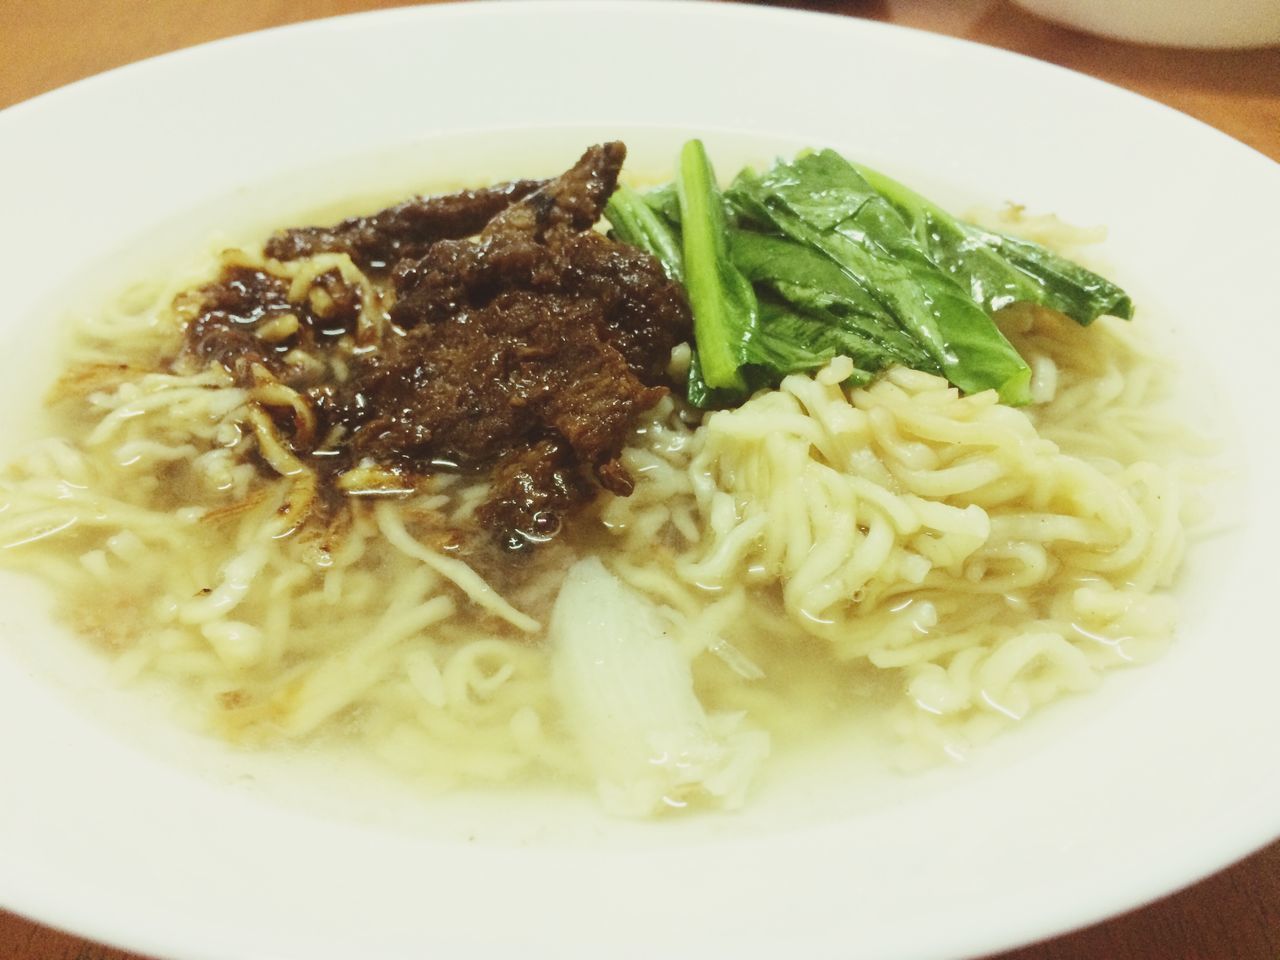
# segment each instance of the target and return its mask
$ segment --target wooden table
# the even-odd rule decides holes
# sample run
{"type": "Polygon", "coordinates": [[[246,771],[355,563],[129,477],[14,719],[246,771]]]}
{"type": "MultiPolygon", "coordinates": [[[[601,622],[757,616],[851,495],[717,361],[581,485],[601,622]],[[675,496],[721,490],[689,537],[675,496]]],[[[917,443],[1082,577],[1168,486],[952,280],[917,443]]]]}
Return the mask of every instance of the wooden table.
{"type": "MultiPolygon", "coordinates": [[[[963,37],[1027,54],[1106,79],[1173,106],[1280,160],[1280,48],[1240,52],[1171,51],[1100,40],[1044,22],[1001,0],[850,0],[843,2],[791,2],[786,5],[887,21],[963,37]]],[[[222,0],[213,4],[181,0],[33,0],[0,4],[0,30],[5,54],[0,59],[0,108],[63,84],[124,63],[209,40],[289,22],[396,5],[385,0],[222,0]]],[[[1279,842],[1220,874],[1145,909],[1086,930],[1001,956],[998,960],[1280,960],[1280,846],[1279,842]]],[[[141,960],[134,955],[96,945],[0,911],[0,960],[141,960]]]]}

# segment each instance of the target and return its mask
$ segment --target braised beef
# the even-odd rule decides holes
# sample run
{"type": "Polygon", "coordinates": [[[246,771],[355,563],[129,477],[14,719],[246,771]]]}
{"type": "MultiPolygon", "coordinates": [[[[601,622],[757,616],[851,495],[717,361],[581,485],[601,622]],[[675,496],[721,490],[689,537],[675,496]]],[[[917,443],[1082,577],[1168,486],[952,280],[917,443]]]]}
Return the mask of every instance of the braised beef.
{"type": "Polygon", "coordinates": [[[689,335],[690,317],[684,294],[651,256],[592,230],[614,188],[626,151],[620,142],[591,147],[573,168],[529,193],[522,183],[454,197],[412,202],[422,224],[435,217],[437,234],[402,231],[410,204],[336,227],[286,231],[272,239],[274,256],[344,243],[367,262],[413,249],[415,255],[397,261],[389,276],[390,321],[381,341],[369,349],[353,349],[342,288],[322,298],[347,324],[323,326],[312,312],[288,301],[289,283],[269,274],[228,270],[216,285],[205,288],[201,314],[187,326],[188,351],[231,367],[248,353],[307,395],[321,424],[316,436],[341,436],[340,447],[317,464],[327,479],[366,459],[408,474],[427,474],[443,468],[489,475],[491,494],[477,516],[500,544],[512,550],[544,542],[559,532],[567,514],[603,489],[628,496],[634,485],[619,456],[636,417],[666,394],[665,371],[673,347],[689,335]],[[330,363],[325,351],[345,350],[336,366],[345,373],[321,383],[301,383],[283,360],[282,347],[299,347],[330,363]],[[271,350],[258,341],[262,322],[291,311],[299,317],[298,333],[271,350]],[[490,212],[478,226],[459,213],[447,229],[480,236],[442,237],[448,216],[420,211],[468,208],[490,212]]]}
{"type": "Polygon", "coordinates": [[[509,550],[519,550],[547,542],[559,533],[566,513],[593,495],[594,491],[589,481],[583,476],[570,447],[561,440],[542,439],[530,447],[513,451],[496,464],[491,473],[492,486],[489,497],[479,509],[480,521],[497,534],[503,547],[509,550]]]}
{"type": "Polygon", "coordinates": [[[465,238],[479,232],[496,215],[543,185],[544,181],[518,180],[482,189],[426,198],[416,197],[367,217],[350,218],[332,227],[309,227],[284,230],[268,239],[264,251],[268,256],[280,260],[293,260],[323,252],[346,252],[361,267],[375,272],[389,268],[402,259],[420,257],[437,240],[465,238]]]}

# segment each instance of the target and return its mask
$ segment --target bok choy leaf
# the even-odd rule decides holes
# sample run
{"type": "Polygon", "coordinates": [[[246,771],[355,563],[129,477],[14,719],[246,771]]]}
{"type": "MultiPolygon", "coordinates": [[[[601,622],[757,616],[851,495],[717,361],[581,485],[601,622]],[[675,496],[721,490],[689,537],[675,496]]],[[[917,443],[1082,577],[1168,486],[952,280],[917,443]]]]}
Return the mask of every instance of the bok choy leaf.
{"type": "Polygon", "coordinates": [[[809,335],[845,344],[856,363],[863,363],[872,371],[894,363],[939,372],[921,344],[897,327],[886,310],[834,262],[815,249],[785,238],[744,230],[731,231],[731,252],[735,263],[754,284],[809,317],[809,335]]]}
{"type": "Polygon", "coordinates": [[[863,166],[856,166],[857,171],[910,225],[913,235],[935,263],[970,291],[970,296],[990,312],[1013,302],[1031,302],[1051,307],[1085,326],[1104,314],[1130,320],[1133,314],[1133,303],[1125,291],[1101,276],[1034,243],[988,231],[951,216],[935,204],[887,176],[863,166]]]}
{"type": "Polygon", "coordinates": [[[1030,368],[1002,335],[987,312],[933,262],[900,215],[848,162],[832,151],[823,151],[779,164],[762,175],[740,174],[728,192],[729,200],[751,220],[826,255],[882,309],[884,315],[922,346],[937,369],[966,393],[995,388],[1006,403],[1019,404],[1029,402],[1030,368]]]}

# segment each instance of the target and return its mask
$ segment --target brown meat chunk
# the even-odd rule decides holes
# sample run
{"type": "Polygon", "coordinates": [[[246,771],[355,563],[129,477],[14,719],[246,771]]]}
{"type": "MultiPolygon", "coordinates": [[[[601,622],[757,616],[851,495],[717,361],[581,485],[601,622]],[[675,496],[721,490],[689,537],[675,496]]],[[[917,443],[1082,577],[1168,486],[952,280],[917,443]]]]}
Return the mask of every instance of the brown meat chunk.
{"type": "Polygon", "coordinates": [[[514,543],[513,534],[530,533],[549,509],[561,513],[571,500],[585,500],[590,487],[547,479],[565,476],[567,454],[592,470],[600,486],[626,496],[634,485],[618,457],[636,415],[656,403],[667,391],[659,383],[673,347],[687,335],[690,319],[684,295],[651,256],[590,231],[614,187],[625,152],[621,143],[592,147],[572,169],[494,219],[476,241],[440,241],[417,262],[401,264],[394,275],[398,298],[391,317],[407,333],[368,358],[357,374],[359,416],[348,422],[356,454],[378,460],[445,461],[465,468],[503,463],[498,476],[519,478],[496,483],[492,502],[482,515],[504,542],[514,543]],[[556,489],[545,504],[529,491],[556,489]]]}
{"type": "Polygon", "coordinates": [[[295,380],[283,357],[295,348],[317,355],[355,331],[361,312],[360,292],[348,286],[336,270],[328,271],[315,278],[303,300],[296,302],[290,301],[290,280],[253,267],[231,266],[224,269],[216,281],[193,292],[194,316],[185,327],[184,354],[203,364],[218,362],[242,379],[252,363],[261,363],[288,382],[295,380]]]}
{"type": "Polygon", "coordinates": [[[624,355],[601,335],[609,328],[602,301],[589,297],[560,293],[507,290],[484,307],[466,310],[451,319],[418,325],[370,357],[357,370],[358,406],[370,414],[354,428],[351,443],[357,454],[385,462],[428,463],[434,459],[466,467],[489,464],[534,439],[553,433],[567,441],[580,460],[598,469],[616,458],[634,415],[659,400],[666,388],[643,384],[624,355]]]}
{"type": "MultiPolygon", "coordinates": [[[[291,281],[262,270],[230,266],[216,282],[198,291],[197,309],[187,328],[185,356],[221,363],[243,377],[254,362],[304,393],[316,418],[315,437],[330,438],[312,461],[330,501],[341,502],[336,479],[366,459],[409,476],[453,469],[490,477],[490,494],[477,519],[506,549],[522,549],[553,537],[569,514],[602,487],[622,496],[632,493],[633,483],[619,456],[636,417],[667,393],[663,381],[672,348],[688,336],[691,322],[685,295],[649,254],[608,239],[592,229],[614,188],[626,150],[620,142],[594,146],[565,174],[539,186],[528,181],[406,204],[326,230],[311,228],[277,233],[266,250],[278,259],[340,248],[371,269],[399,262],[375,282],[380,296],[395,300],[381,342],[356,342],[361,300],[335,273],[318,278],[319,294],[290,302],[291,281]],[[285,360],[295,350],[317,362],[294,369],[285,360]]],[[[278,421],[288,437],[287,409],[278,421]]]]}
{"type": "Polygon", "coordinates": [[[322,252],[347,252],[360,267],[376,272],[390,268],[402,258],[420,258],[432,244],[443,239],[461,239],[478,233],[492,219],[512,204],[543,186],[543,181],[518,180],[482,189],[426,198],[416,197],[367,217],[350,218],[332,227],[310,227],[289,229],[276,234],[264,245],[267,256],[282,260],[292,260],[322,252]]]}
{"type": "Polygon", "coordinates": [[[489,498],[479,509],[479,517],[486,526],[498,532],[501,543],[507,550],[517,550],[547,542],[559,533],[567,512],[592,495],[590,484],[585,480],[569,447],[558,440],[544,439],[530,447],[514,451],[497,463],[492,472],[492,486],[489,498]]]}
{"type": "Polygon", "coordinates": [[[601,216],[608,200],[614,191],[626,153],[625,145],[619,142],[611,142],[590,147],[574,167],[561,176],[547,183],[523,201],[512,206],[489,222],[484,231],[487,236],[515,233],[524,233],[542,241],[550,232],[561,231],[575,232],[589,230],[601,216]]]}
{"type": "Polygon", "coordinates": [[[651,381],[663,375],[673,346],[686,334],[690,319],[683,289],[667,279],[659,263],[648,254],[589,231],[554,236],[547,242],[538,242],[532,235],[516,232],[489,233],[478,242],[441,242],[425,258],[397,270],[398,303],[391,310],[392,319],[405,329],[451,321],[491,305],[501,294],[519,290],[530,297],[561,296],[598,303],[601,308],[596,336],[605,340],[625,357],[633,372],[651,381]]]}

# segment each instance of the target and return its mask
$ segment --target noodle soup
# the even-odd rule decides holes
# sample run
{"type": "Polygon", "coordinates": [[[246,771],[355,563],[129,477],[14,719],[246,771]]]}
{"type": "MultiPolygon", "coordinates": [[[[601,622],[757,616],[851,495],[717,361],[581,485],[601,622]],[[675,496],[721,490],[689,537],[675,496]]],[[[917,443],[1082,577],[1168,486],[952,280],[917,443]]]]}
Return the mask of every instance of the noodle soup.
{"type": "MultiPolygon", "coordinates": [[[[353,463],[344,497],[325,499],[323,463],[300,453],[272,418],[297,400],[275,380],[248,381],[220,363],[191,363],[182,348],[203,288],[232,266],[277,279],[299,311],[337,283],[358,294],[356,326],[381,329],[394,296],[386,276],[330,251],[279,261],[258,246],[224,251],[207,276],[148,300],[125,302],[82,324],[50,399],[57,434],[33,444],[4,473],[0,530],[4,561],[54,584],[70,625],[113,658],[119,676],[161,678],[196,707],[202,726],[237,745],[349,742],[424,781],[502,783],[552,777],[596,789],[609,809],[638,816],[685,806],[740,806],[774,753],[837,737],[850,720],[873,726],[907,767],[959,756],[1054,698],[1093,689],[1104,670],[1156,656],[1174,628],[1168,588],[1182,559],[1181,493],[1169,461],[1174,431],[1157,412],[1164,374],[1139,333],[1105,317],[1086,330],[1050,310],[1019,304],[997,314],[999,326],[1034,372],[1030,407],[1005,407],[991,391],[964,396],[938,375],[898,367],[852,390],[848,357],[784,379],[733,409],[705,412],[669,395],[634,418],[619,459],[635,485],[629,496],[600,490],[546,550],[516,560],[459,542],[491,494],[492,478],[450,468],[411,478],[353,463]]],[[[1019,220],[1069,244],[1082,238],[1063,227],[1019,220]]],[[[689,362],[687,345],[671,352],[676,376],[689,362]]]]}

